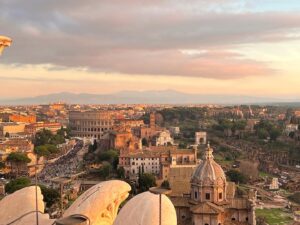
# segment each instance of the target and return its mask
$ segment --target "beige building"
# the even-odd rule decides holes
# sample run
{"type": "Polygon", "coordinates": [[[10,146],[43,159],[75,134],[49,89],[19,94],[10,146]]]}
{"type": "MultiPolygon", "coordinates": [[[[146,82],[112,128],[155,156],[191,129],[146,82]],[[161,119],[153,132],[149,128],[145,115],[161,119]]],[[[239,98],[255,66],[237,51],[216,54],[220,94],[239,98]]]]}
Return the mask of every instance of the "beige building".
{"type": "MultiPolygon", "coordinates": [[[[6,140],[0,143],[0,160],[1,162],[5,162],[6,166],[1,172],[4,173],[10,173],[14,174],[23,175],[33,176],[35,173],[36,156],[34,153],[34,146],[32,142],[26,139],[9,139],[11,140],[6,140]],[[28,163],[12,163],[7,161],[7,158],[11,152],[12,154],[13,152],[17,152],[26,154],[26,155],[31,161],[28,163]]],[[[44,160],[43,156],[39,159],[39,163],[42,163],[44,160]]],[[[39,172],[43,167],[41,164],[38,169],[39,172]]]]}
{"type": "Polygon", "coordinates": [[[0,123],[0,137],[4,137],[8,132],[8,134],[23,133],[25,129],[25,124],[23,123],[6,122],[5,122],[4,123],[0,123]]]}
{"type": "Polygon", "coordinates": [[[248,197],[237,197],[235,194],[235,184],[226,181],[226,177],[222,168],[215,162],[212,154],[213,150],[208,146],[202,161],[196,169],[195,169],[190,181],[190,193],[180,193],[183,195],[170,196],[172,201],[175,206],[179,225],[219,225],[241,224],[256,225],[255,212],[256,193],[252,191],[249,193],[248,197]]]}
{"type": "Polygon", "coordinates": [[[131,152],[121,151],[119,158],[119,166],[125,168],[126,176],[131,178],[136,179],[139,172],[150,173],[157,176],[158,180],[168,180],[169,178],[170,171],[179,168],[192,167],[196,165],[196,151],[192,149],[178,149],[174,146],[152,146],[152,147],[141,150],[135,152],[131,152]]]}
{"type": "Polygon", "coordinates": [[[70,111],[69,114],[69,123],[71,130],[72,136],[79,137],[96,138],[100,139],[104,133],[112,129],[114,125],[114,113],[110,111],[70,111]]]}

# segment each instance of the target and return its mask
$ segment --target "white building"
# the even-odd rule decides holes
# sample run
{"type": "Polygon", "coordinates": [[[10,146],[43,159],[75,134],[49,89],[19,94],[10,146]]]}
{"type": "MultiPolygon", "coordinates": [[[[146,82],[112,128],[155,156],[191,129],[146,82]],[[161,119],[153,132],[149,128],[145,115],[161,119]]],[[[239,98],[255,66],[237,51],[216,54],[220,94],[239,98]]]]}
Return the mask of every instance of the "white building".
{"type": "Polygon", "coordinates": [[[138,178],[138,174],[141,173],[147,173],[155,175],[159,175],[160,171],[160,155],[158,154],[153,153],[149,151],[144,151],[137,153],[133,153],[119,157],[119,166],[123,167],[125,171],[125,175],[131,178],[131,179],[135,179],[138,178]]]}
{"type": "Polygon", "coordinates": [[[207,133],[205,132],[196,132],[195,135],[195,143],[197,146],[200,145],[205,145],[207,141],[207,133]]]}
{"type": "Polygon", "coordinates": [[[294,132],[298,130],[299,125],[297,124],[290,124],[286,125],[285,131],[286,135],[288,135],[292,132],[294,132]]]}
{"type": "Polygon", "coordinates": [[[156,138],[156,146],[161,146],[174,145],[174,141],[172,137],[171,136],[170,132],[167,130],[165,131],[159,132],[156,138]]]}

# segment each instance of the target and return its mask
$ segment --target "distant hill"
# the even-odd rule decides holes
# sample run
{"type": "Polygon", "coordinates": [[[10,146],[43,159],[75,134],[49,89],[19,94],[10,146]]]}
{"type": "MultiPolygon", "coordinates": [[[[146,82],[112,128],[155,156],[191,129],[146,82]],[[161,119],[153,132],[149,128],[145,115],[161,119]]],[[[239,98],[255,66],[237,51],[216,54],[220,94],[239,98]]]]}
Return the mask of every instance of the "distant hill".
{"type": "Polygon", "coordinates": [[[166,90],[162,91],[123,91],[113,94],[94,94],[82,93],[78,94],[66,92],[57,93],[26,98],[12,99],[0,99],[0,105],[18,105],[41,104],[46,104],[59,101],[65,102],[71,104],[136,104],[140,103],[149,104],[247,104],[251,103],[255,104],[270,103],[285,103],[290,101],[273,98],[257,97],[237,95],[216,95],[194,94],[189,94],[171,90],[166,90]]]}

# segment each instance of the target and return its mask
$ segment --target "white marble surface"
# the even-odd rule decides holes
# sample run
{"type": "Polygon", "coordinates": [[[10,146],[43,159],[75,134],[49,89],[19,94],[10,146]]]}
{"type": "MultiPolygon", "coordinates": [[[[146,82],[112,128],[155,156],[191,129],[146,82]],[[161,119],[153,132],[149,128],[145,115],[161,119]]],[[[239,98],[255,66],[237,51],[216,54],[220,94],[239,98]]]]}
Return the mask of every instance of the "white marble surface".
{"type": "Polygon", "coordinates": [[[90,220],[92,225],[112,225],[115,219],[118,212],[119,206],[128,196],[128,193],[131,189],[130,185],[125,182],[116,180],[102,182],[96,185],[89,189],[78,198],[70,207],[64,214],[64,217],[76,214],[81,214],[87,216],[90,220]]]}
{"type": "MultiPolygon", "coordinates": [[[[5,225],[19,218],[27,213],[29,213],[28,215],[23,217],[19,220],[18,220],[12,225],[25,225],[35,224],[36,220],[36,215],[34,211],[36,210],[35,186],[31,186],[22,189],[12,194],[7,196],[0,201],[0,224],[5,225]]],[[[39,216],[40,224],[45,225],[50,225],[54,221],[49,219],[49,215],[40,213],[39,216]]],[[[43,197],[40,189],[38,186],[38,207],[39,211],[44,212],[45,206],[44,207],[43,197]]]]}
{"type": "MultiPolygon", "coordinates": [[[[159,225],[159,195],[156,195],[149,192],[145,192],[136,196],[128,202],[125,205],[121,210],[116,219],[113,225],[159,225]]],[[[177,220],[175,208],[169,198],[162,194],[162,225],[177,225],[177,220]]]]}

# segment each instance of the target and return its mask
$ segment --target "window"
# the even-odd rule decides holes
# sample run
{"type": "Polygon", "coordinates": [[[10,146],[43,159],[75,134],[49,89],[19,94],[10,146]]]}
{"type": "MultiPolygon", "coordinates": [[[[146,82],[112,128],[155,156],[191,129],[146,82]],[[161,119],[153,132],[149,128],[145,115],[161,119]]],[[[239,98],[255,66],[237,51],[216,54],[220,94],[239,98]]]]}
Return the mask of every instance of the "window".
{"type": "Polygon", "coordinates": [[[219,199],[222,199],[222,193],[219,193],[219,199]]]}
{"type": "Polygon", "coordinates": [[[210,200],[210,193],[206,193],[206,194],[205,197],[206,195],[206,200],[210,200]]]}
{"type": "Polygon", "coordinates": [[[194,198],[197,199],[198,199],[198,192],[196,190],[194,193],[194,198]]]}
{"type": "Polygon", "coordinates": [[[235,221],[237,219],[233,218],[232,217],[232,221],[235,221]]]}

